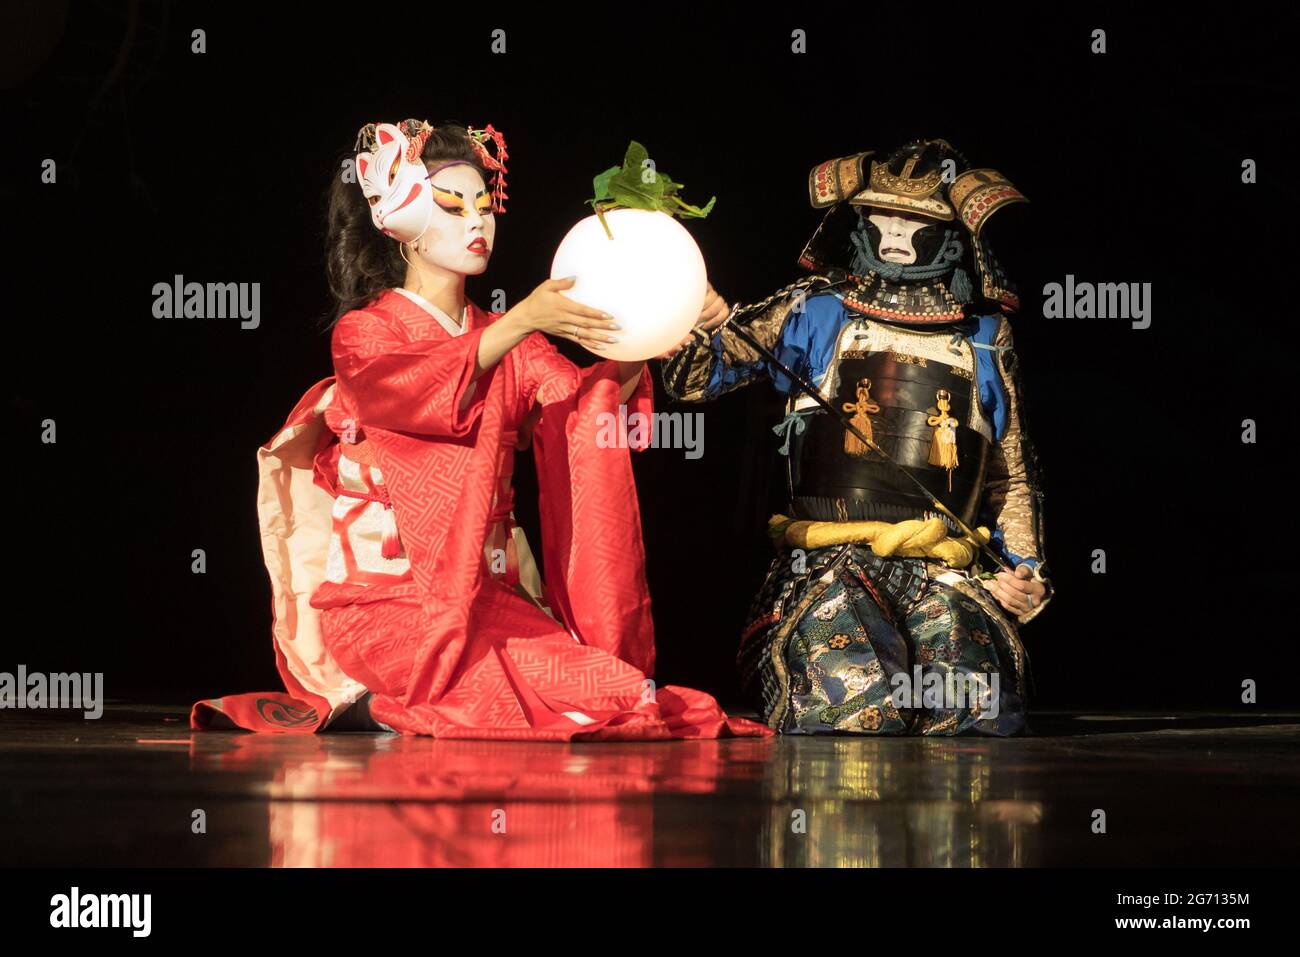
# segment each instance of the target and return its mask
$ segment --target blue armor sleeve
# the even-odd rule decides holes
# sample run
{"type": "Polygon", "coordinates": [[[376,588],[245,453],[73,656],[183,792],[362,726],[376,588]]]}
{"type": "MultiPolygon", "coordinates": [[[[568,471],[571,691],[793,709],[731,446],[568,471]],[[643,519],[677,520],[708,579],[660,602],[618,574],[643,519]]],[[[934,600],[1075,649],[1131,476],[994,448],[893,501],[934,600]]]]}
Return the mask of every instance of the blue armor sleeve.
{"type": "Polygon", "coordinates": [[[1009,399],[997,366],[1000,347],[994,343],[999,327],[999,316],[981,316],[977,318],[977,330],[969,337],[974,349],[976,364],[976,373],[981,406],[986,416],[993,425],[995,441],[1001,441],[1006,434],[1009,423],[1009,399]]]}
{"type": "MultiPolygon", "coordinates": [[[[840,332],[847,319],[847,310],[838,298],[830,294],[822,294],[807,299],[802,310],[791,312],[774,353],[787,367],[815,385],[820,386],[830,364],[840,332]]],[[[771,369],[770,374],[774,387],[786,396],[802,394],[800,387],[778,369],[771,369]]]]}

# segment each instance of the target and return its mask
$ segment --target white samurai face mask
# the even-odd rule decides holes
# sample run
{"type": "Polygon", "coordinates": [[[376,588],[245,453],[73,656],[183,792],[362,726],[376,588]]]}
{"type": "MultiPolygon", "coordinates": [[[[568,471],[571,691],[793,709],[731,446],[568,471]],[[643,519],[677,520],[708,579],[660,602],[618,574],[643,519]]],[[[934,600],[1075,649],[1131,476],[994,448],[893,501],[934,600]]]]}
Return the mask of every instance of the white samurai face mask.
{"type": "Polygon", "coordinates": [[[917,262],[918,254],[913,240],[916,233],[921,229],[935,224],[932,220],[909,215],[900,212],[876,211],[865,217],[880,233],[878,259],[884,262],[903,264],[913,264],[917,262]]]}

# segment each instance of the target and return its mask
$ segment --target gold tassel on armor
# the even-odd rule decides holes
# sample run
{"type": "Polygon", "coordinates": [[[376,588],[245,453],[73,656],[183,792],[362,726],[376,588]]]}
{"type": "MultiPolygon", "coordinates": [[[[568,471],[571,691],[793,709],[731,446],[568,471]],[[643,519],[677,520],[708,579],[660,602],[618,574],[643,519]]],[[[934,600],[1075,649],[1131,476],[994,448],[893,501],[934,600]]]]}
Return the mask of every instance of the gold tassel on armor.
{"type": "Polygon", "coordinates": [[[952,492],[952,472],[958,465],[956,438],[956,427],[959,421],[949,414],[951,395],[947,390],[939,389],[936,395],[938,410],[937,414],[928,416],[927,424],[934,427],[934,431],[928,460],[929,464],[947,469],[948,491],[952,492]]]}
{"type": "MultiPolygon", "coordinates": [[[[869,416],[880,411],[880,406],[870,399],[871,379],[859,379],[856,390],[857,402],[843,404],[843,412],[853,412],[852,424],[870,440],[875,441],[869,416]]],[[[866,457],[870,454],[870,448],[851,432],[846,429],[844,441],[844,451],[851,456],[866,457]]]]}

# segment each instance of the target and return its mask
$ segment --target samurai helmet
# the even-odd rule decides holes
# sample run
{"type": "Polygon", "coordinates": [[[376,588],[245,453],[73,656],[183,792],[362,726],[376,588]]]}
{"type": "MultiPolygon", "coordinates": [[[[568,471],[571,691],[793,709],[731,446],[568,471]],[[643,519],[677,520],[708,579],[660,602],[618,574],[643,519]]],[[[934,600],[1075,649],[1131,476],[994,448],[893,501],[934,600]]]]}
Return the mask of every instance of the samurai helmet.
{"type": "Polygon", "coordinates": [[[809,199],[813,208],[828,208],[828,212],[800,255],[800,266],[813,271],[840,268],[851,269],[856,254],[852,236],[871,211],[897,212],[942,223],[959,223],[958,234],[965,234],[981,296],[1011,311],[1018,307],[1018,299],[998,266],[980,232],[993,213],[1007,205],[1028,200],[1000,173],[988,168],[973,169],[964,155],[943,139],[911,141],[887,154],[868,151],[826,161],[813,168],[808,179],[809,199]]]}

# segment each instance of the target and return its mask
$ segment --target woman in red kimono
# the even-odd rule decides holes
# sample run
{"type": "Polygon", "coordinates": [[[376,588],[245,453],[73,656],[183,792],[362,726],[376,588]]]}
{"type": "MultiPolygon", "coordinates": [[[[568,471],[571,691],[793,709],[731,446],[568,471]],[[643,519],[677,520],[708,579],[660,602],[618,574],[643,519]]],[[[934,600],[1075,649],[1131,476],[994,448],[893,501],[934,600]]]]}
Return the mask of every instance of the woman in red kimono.
{"type": "Polygon", "coordinates": [[[597,445],[601,413],[651,412],[652,390],[643,365],[606,360],[581,370],[559,354],[542,332],[598,349],[618,335],[612,318],[561,295],[573,280],[549,280],[504,315],[485,313],[465,297],[465,277],[486,270],[504,198],[505,144],[499,133],[408,121],[362,128],[353,183],[341,176],[331,188],[328,237],[330,285],[338,304],[332,338],[335,375],[309,389],[277,436],[260,449],[259,514],[264,556],[272,580],[275,656],[287,693],[244,694],[198,702],[190,725],[284,732],[365,726],[440,737],[557,740],[658,739],[768,733],[766,727],[724,714],[711,696],[691,689],[653,685],[654,642],[635,489],[628,450],[597,445]],[[537,464],[544,561],[549,581],[544,588],[521,530],[513,525],[511,473],[515,450],[532,443],[537,464]]]}

